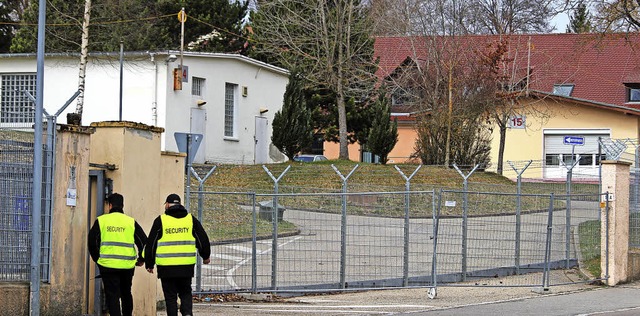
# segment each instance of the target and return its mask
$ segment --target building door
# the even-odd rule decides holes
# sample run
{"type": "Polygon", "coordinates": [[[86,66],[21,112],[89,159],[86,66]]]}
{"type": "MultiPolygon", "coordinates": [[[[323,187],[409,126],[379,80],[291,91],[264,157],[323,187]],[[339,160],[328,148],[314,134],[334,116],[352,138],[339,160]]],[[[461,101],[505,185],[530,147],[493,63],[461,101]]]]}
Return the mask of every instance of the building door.
{"type": "MultiPolygon", "coordinates": [[[[87,231],[89,231],[97,217],[104,214],[106,196],[112,192],[112,183],[110,179],[106,178],[104,170],[89,170],[89,185],[88,212],[87,231]]],[[[85,311],[89,314],[97,316],[103,315],[102,311],[106,309],[104,294],[102,287],[99,270],[97,266],[91,259],[87,253],[86,260],[86,269],[87,273],[85,277],[85,303],[86,301],[85,311]]]]}
{"type": "Polygon", "coordinates": [[[254,139],[255,143],[254,154],[254,164],[261,164],[268,163],[268,148],[269,144],[268,131],[268,118],[261,116],[255,116],[255,132],[254,139]]]}
{"type": "Polygon", "coordinates": [[[201,141],[198,149],[194,158],[193,163],[199,163],[201,164],[205,163],[206,157],[206,141],[204,141],[206,138],[206,110],[202,108],[191,108],[190,129],[190,133],[195,134],[199,134],[203,135],[203,139],[201,141]]]}

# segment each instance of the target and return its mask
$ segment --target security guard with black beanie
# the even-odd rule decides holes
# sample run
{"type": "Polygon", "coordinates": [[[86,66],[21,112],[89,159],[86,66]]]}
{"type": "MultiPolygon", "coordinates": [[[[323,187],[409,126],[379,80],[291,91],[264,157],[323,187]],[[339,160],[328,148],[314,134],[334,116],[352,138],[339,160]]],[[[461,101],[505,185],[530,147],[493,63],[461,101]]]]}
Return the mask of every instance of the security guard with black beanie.
{"type": "Polygon", "coordinates": [[[211,251],[209,239],[201,223],[182,206],[180,196],[171,193],[165,200],[165,212],[156,218],[150,231],[145,251],[145,264],[148,272],[153,273],[154,266],[157,265],[157,273],[160,278],[165,299],[167,316],[178,316],[177,298],[180,298],[180,311],[183,316],[192,315],[192,293],[191,282],[193,278],[197,252],[203,259],[203,264],[209,264],[211,251]]]}
{"type": "Polygon", "coordinates": [[[122,194],[114,193],[107,198],[109,213],[99,216],[94,223],[88,235],[88,246],[91,257],[98,265],[104,288],[108,309],[110,316],[132,315],[133,309],[133,300],[131,289],[135,266],[140,266],[144,265],[143,249],[147,241],[147,237],[140,225],[131,217],[123,213],[124,200],[122,194]]]}

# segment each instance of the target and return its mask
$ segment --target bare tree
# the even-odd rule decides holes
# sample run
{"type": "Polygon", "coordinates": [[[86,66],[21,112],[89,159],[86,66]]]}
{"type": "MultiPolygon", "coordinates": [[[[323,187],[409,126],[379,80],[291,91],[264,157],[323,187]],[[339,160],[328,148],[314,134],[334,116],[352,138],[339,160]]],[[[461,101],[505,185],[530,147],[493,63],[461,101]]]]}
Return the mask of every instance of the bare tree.
{"type": "Polygon", "coordinates": [[[604,32],[631,32],[640,30],[640,0],[592,0],[592,6],[594,9],[594,23],[597,29],[604,32]]]}
{"type": "Polygon", "coordinates": [[[440,34],[450,34],[454,32],[458,34],[492,34],[537,33],[545,33],[554,30],[549,21],[560,12],[568,10],[571,4],[568,0],[404,0],[370,0],[371,13],[378,22],[376,31],[376,35],[418,35],[432,32],[436,29],[440,30],[447,29],[446,33],[440,34]]]}
{"type": "Polygon", "coordinates": [[[256,48],[266,54],[276,57],[279,63],[289,69],[301,69],[309,83],[315,87],[327,88],[336,94],[336,104],[338,111],[338,123],[340,150],[339,159],[349,159],[345,100],[349,97],[353,97],[357,100],[363,99],[375,78],[371,67],[373,58],[373,40],[370,35],[371,29],[371,22],[360,0],[333,1],[329,0],[309,0],[305,1],[285,0],[258,1],[258,8],[253,20],[254,38],[258,44],[256,48]]]}

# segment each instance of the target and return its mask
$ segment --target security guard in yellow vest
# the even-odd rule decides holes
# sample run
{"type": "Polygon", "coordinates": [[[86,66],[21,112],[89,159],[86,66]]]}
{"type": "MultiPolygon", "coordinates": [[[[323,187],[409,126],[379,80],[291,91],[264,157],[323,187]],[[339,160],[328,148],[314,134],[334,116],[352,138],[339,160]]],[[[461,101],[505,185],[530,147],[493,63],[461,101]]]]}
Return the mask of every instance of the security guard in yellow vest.
{"type": "Polygon", "coordinates": [[[104,288],[109,314],[113,316],[126,315],[132,315],[133,307],[133,301],[131,290],[135,265],[140,266],[144,265],[143,249],[147,241],[147,237],[140,225],[131,217],[123,214],[123,196],[117,193],[113,193],[108,197],[109,213],[99,216],[94,223],[88,235],[88,246],[91,257],[98,265],[104,288]]]}
{"type": "Polygon", "coordinates": [[[165,299],[167,316],[178,316],[177,298],[180,297],[180,312],[183,316],[192,315],[192,292],[191,283],[193,276],[197,253],[203,258],[203,264],[209,264],[211,251],[209,239],[201,223],[182,206],[180,196],[171,193],[165,200],[165,212],[156,218],[149,233],[149,238],[145,250],[145,264],[148,272],[153,273],[154,268],[157,264],[157,273],[160,278],[165,299]]]}

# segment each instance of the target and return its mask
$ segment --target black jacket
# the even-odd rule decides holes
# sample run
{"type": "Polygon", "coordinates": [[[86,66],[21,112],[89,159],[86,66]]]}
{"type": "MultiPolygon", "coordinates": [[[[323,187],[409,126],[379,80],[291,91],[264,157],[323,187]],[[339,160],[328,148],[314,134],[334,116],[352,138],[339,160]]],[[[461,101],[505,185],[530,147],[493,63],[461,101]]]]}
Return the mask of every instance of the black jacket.
{"type": "MultiPolygon", "coordinates": [[[[97,262],[100,256],[100,249],[101,237],[99,221],[96,219],[88,235],[88,249],[93,261],[97,262]]],[[[137,262],[143,262],[143,249],[147,242],[147,236],[141,226],[135,221],[134,241],[138,251],[138,255],[137,262]]],[[[120,271],[123,269],[117,269],[104,267],[98,264],[101,274],[104,274],[110,272],[120,271]]],[[[123,209],[118,207],[114,207],[108,213],[116,212],[123,213],[123,209]]]]}
{"type": "MultiPolygon", "coordinates": [[[[155,220],[150,231],[149,236],[145,250],[145,264],[147,269],[154,268],[156,257],[156,253],[158,241],[162,236],[163,231],[161,219],[159,215],[155,220]]],[[[195,239],[195,244],[199,254],[205,260],[210,257],[211,252],[209,239],[201,223],[196,218],[192,216],[193,220],[193,227],[192,234],[195,239]]],[[[166,266],[157,266],[157,272],[158,278],[191,278],[194,274],[194,263],[188,265],[166,266]]],[[[184,218],[189,212],[181,205],[174,205],[166,210],[164,214],[177,218],[184,218]]]]}

